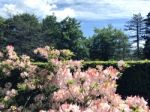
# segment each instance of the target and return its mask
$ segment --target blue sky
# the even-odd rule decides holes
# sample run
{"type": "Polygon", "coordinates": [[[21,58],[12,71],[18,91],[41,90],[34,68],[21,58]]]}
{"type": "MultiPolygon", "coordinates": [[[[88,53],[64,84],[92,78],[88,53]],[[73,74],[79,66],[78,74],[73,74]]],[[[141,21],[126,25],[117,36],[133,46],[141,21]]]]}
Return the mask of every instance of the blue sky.
{"type": "Polygon", "coordinates": [[[102,28],[108,25],[109,24],[113,25],[114,27],[119,29],[124,30],[124,26],[128,20],[129,19],[108,19],[104,20],[96,20],[92,21],[88,20],[80,20],[81,22],[81,28],[84,33],[87,37],[93,35],[94,31],[93,32],[94,28],[102,28]]]}
{"type": "Polygon", "coordinates": [[[58,20],[59,21],[63,19],[68,16],[73,17],[77,19],[81,22],[81,27],[83,31],[85,36],[91,36],[93,33],[94,27],[102,28],[103,27],[109,24],[111,24],[116,27],[120,29],[123,29],[126,22],[127,21],[131,18],[133,14],[136,14],[140,12],[144,18],[150,11],[150,0],[0,0],[0,16],[6,17],[6,18],[16,14],[27,12],[28,13],[34,14],[39,18],[43,18],[47,15],[51,15],[54,14],[57,16],[58,20]]]}

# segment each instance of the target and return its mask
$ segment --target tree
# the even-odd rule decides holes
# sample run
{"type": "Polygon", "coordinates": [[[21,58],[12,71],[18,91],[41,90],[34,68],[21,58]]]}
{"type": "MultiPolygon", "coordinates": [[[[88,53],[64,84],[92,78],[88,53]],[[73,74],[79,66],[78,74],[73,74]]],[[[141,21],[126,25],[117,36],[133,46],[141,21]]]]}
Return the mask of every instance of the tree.
{"type": "Polygon", "coordinates": [[[86,46],[87,40],[83,35],[82,31],[80,29],[80,23],[74,18],[72,18],[68,17],[59,22],[58,22],[56,17],[53,15],[51,16],[47,16],[44,20],[43,18],[42,25],[42,33],[43,43],[50,45],[56,48],[57,49],[68,49],[75,53],[75,57],[73,58],[78,59],[83,59],[87,58],[89,54],[88,52],[88,48],[86,46]]]}
{"type": "Polygon", "coordinates": [[[40,44],[40,39],[39,35],[41,31],[41,27],[39,23],[37,18],[33,15],[32,15],[25,13],[24,14],[16,15],[11,18],[7,19],[5,22],[4,37],[7,38],[8,41],[7,44],[11,44],[15,46],[17,52],[20,54],[24,53],[31,54],[31,52],[28,52],[35,48],[39,46],[40,44]]]}
{"type": "Polygon", "coordinates": [[[41,35],[43,42],[44,45],[49,45],[55,47],[56,49],[60,38],[61,31],[60,27],[60,23],[56,21],[58,20],[57,19],[56,16],[52,15],[51,16],[47,16],[47,17],[43,19],[42,24],[42,35],[41,35]]]}
{"type": "Polygon", "coordinates": [[[131,20],[127,22],[127,25],[125,25],[126,29],[124,30],[130,31],[131,36],[130,34],[131,41],[130,39],[131,42],[132,40],[132,44],[135,43],[136,43],[137,49],[136,48],[137,53],[135,54],[137,54],[137,58],[141,57],[140,56],[140,40],[142,39],[143,35],[144,27],[144,23],[143,18],[140,13],[138,14],[134,14],[131,20]]]}
{"type": "Polygon", "coordinates": [[[85,43],[86,39],[83,35],[83,33],[80,28],[80,23],[74,18],[66,17],[68,18],[66,18],[60,22],[61,34],[59,43],[57,47],[59,48],[57,49],[69,49],[75,53],[75,58],[77,59],[81,59],[82,57],[82,59],[86,57],[88,57],[88,50],[85,43]]]}
{"type": "Polygon", "coordinates": [[[6,25],[5,23],[6,19],[2,17],[0,17],[0,48],[1,50],[5,48],[7,44],[7,40],[4,36],[4,29],[6,25]]]}
{"type": "Polygon", "coordinates": [[[144,50],[143,49],[145,58],[150,59],[150,13],[148,13],[147,18],[143,21],[145,21],[145,37],[144,35],[145,39],[145,43],[144,50]]]}
{"type": "Polygon", "coordinates": [[[97,29],[96,27],[95,32],[95,33],[93,37],[92,38],[92,42],[90,50],[90,57],[93,59],[107,60],[112,59],[125,59],[126,56],[127,58],[128,46],[128,40],[127,36],[120,30],[118,30],[114,28],[112,27],[114,26],[108,25],[109,26],[101,29],[97,29]]]}
{"type": "Polygon", "coordinates": [[[2,38],[3,34],[3,29],[5,25],[5,19],[2,17],[0,17],[0,38],[2,38]]]}
{"type": "Polygon", "coordinates": [[[150,59],[150,39],[147,39],[145,43],[144,50],[144,55],[146,59],[150,59]]]}

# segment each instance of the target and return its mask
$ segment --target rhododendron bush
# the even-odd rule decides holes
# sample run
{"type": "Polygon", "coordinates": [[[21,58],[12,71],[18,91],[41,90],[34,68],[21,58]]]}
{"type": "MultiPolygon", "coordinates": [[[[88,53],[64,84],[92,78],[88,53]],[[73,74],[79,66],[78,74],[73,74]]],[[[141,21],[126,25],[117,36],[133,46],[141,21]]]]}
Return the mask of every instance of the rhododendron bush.
{"type": "MultiPolygon", "coordinates": [[[[0,53],[2,61],[0,65],[0,110],[8,112],[38,112],[36,111],[45,112],[149,112],[149,108],[146,101],[144,99],[137,96],[131,97],[127,97],[126,99],[122,99],[120,95],[116,93],[116,88],[117,86],[116,81],[120,76],[119,70],[111,66],[104,69],[102,66],[98,66],[95,68],[90,68],[85,71],[80,70],[82,66],[81,61],[65,60],[63,59],[69,59],[74,54],[67,50],[59,50],[51,49],[48,47],[42,48],[38,48],[33,52],[44,58],[52,65],[53,69],[46,68],[42,68],[32,64],[29,57],[25,55],[19,56],[14,52],[13,46],[7,46],[6,51],[8,53],[0,53]]],[[[119,61],[119,68],[123,69],[123,61],[119,61]]]]}

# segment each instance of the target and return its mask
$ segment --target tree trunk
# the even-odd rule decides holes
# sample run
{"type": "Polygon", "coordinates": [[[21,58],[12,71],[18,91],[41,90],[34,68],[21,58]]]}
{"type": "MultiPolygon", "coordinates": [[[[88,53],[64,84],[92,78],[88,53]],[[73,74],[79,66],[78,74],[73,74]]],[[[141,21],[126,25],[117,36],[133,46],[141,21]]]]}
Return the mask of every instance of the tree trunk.
{"type": "Polygon", "coordinates": [[[137,56],[139,59],[139,53],[140,55],[139,50],[140,52],[139,43],[139,27],[137,23],[137,56]]]}

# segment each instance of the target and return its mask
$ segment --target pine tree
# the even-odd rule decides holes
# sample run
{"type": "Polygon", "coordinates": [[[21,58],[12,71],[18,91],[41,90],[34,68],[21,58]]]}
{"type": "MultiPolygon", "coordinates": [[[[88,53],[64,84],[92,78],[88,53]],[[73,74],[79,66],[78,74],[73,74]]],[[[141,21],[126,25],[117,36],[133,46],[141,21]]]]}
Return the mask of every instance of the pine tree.
{"type": "Polygon", "coordinates": [[[144,35],[145,39],[145,43],[144,50],[144,54],[145,58],[150,59],[150,12],[149,12],[146,19],[144,20],[145,22],[145,37],[144,35]]]}
{"type": "Polygon", "coordinates": [[[134,14],[131,20],[127,22],[127,25],[125,25],[126,29],[124,30],[130,31],[131,36],[130,34],[129,38],[130,36],[130,40],[132,43],[131,44],[137,43],[136,44],[137,48],[136,49],[136,54],[138,59],[140,56],[140,40],[144,39],[143,38],[144,26],[144,21],[142,20],[144,20],[140,13],[138,14],[134,14]]]}

